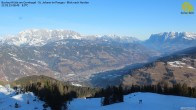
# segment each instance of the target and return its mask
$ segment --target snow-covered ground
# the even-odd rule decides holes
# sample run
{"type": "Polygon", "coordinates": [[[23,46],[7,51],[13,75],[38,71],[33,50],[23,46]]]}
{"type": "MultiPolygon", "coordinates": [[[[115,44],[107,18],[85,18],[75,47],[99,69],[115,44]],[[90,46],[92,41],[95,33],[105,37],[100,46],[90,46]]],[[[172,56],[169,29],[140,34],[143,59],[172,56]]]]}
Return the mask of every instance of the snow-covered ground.
{"type": "Polygon", "coordinates": [[[68,108],[69,106],[68,110],[196,110],[196,100],[195,98],[191,98],[175,96],[167,95],[163,95],[152,93],[141,93],[137,92],[139,93],[134,93],[124,96],[124,102],[105,106],[101,106],[101,99],[99,98],[81,99],[75,99],[69,103],[68,108]],[[139,100],[142,100],[142,104],[139,104],[139,100]]]}
{"type": "Polygon", "coordinates": [[[71,83],[73,86],[82,87],[82,86],[83,85],[79,84],[73,82],[71,83]]]}
{"type": "MultiPolygon", "coordinates": [[[[190,65],[187,64],[181,61],[174,61],[172,62],[166,62],[172,67],[186,67],[190,69],[196,69],[190,65]]],[[[184,61],[186,61],[186,59],[181,59],[184,61]]]]}
{"type": "MultiPolygon", "coordinates": [[[[196,110],[196,98],[192,98],[176,96],[168,95],[163,95],[152,93],[144,93],[136,92],[138,93],[134,93],[124,96],[124,102],[105,106],[101,106],[101,98],[88,98],[90,99],[79,98],[75,99],[68,104],[68,110],[196,110]],[[139,104],[139,100],[143,100],[141,104],[139,104]]],[[[44,102],[39,100],[34,94],[30,92],[29,93],[19,94],[17,96],[14,90],[0,85],[0,110],[44,110],[43,106],[44,102]],[[15,108],[15,103],[19,104],[19,108],[15,108]],[[29,104],[27,103],[29,100],[29,104]]],[[[45,109],[50,110],[50,108],[45,109]]]]}
{"type": "Polygon", "coordinates": [[[175,61],[173,62],[168,62],[169,65],[173,67],[182,67],[187,64],[180,61],[175,61]]]}
{"type": "MultiPolygon", "coordinates": [[[[44,109],[43,106],[44,102],[39,100],[32,92],[21,94],[16,95],[15,91],[13,89],[7,88],[3,86],[0,85],[0,110],[42,110],[44,109]],[[19,108],[15,108],[15,106],[16,102],[19,106],[19,108]],[[29,103],[29,104],[27,103],[28,101],[29,103]]],[[[50,108],[45,109],[47,110],[50,110],[50,108]]]]}

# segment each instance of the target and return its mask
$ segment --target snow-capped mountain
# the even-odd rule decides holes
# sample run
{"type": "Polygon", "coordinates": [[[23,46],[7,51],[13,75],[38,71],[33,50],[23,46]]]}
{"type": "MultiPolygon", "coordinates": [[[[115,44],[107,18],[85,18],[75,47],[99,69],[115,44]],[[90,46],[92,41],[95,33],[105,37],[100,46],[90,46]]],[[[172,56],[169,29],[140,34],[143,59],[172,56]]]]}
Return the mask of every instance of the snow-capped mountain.
{"type": "Polygon", "coordinates": [[[47,44],[45,43],[53,42],[64,39],[80,39],[82,38],[80,34],[76,32],[67,30],[52,30],[36,29],[32,29],[30,30],[26,30],[22,32],[21,32],[17,35],[13,36],[15,37],[6,38],[4,42],[11,45],[11,44],[14,45],[19,46],[24,45],[37,46],[41,46],[47,44]]]}
{"type": "Polygon", "coordinates": [[[149,39],[149,40],[146,41],[151,42],[153,43],[154,42],[177,42],[181,41],[185,40],[183,41],[190,40],[188,41],[195,40],[196,40],[196,33],[181,32],[163,32],[165,33],[153,34],[151,35],[149,39]]]}
{"type": "Polygon", "coordinates": [[[68,39],[76,39],[81,40],[79,39],[94,40],[112,41],[121,42],[126,42],[130,43],[131,42],[135,42],[139,41],[138,39],[131,37],[124,37],[113,35],[106,35],[100,36],[102,35],[92,36],[83,36],[76,32],[68,30],[56,30],[38,29],[29,29],[31,30],[26,30],[21,32],[18,34],[14,36],[10,36],[10,37],[4,39],[4,40],[0,41],[0,43],[3,42],[10,45],[22,46],[26,45],[31,46],[42,46],[48,43],[49,43],[61,40],[68,39]]]}
{"type": "MultiPolygon", "coordinates": [[[[142,63],[146,62],[160,55],[159,51],[163,53],[168,52],[173,52],[191,46],[195,44],[196,38],[194,33],[172,33],[174,32],[167,33],[155,34],[151,36],[149,40],[142,42],[135,38],[126,36],[108,35],[99,35],[85,36],[73,31],[63,30],[32,29],[30,30],[23,31],[16,35],[3,38],[0,42],[0,81],[13,81],[21,77],[32,75],[44,75],[59,79],[60,80],[73,82],[75,84],[80,84],[87,81],[87,82],[93,79],[98,79],[96,78],[90,78],[96,74],[101,73],[107,71],[115,70],[124,68],[125,66],[129,66],[133,64],[142,63]]],[[[121,74],[119,72],[119,77],[113,77],[116,78],[120,78],[121,74]]]]}
{"type": "Polygon", "coordinates": [[[13,81],[21,77],[33,75],[44,75],[59,79],[60,80],[73,82],[75,84],[80,84],[90,79],[90,77],[94,74],[119,68],[136,63],[145,62],[157,53],[149,50],[137,42],[140,42],[136,38],[128,37],[124,37],[113,35],[95,36],[97,35],[89,36],[83,36],[78,33],[73,31],[59,30],[40,30],[34,29],[32,30],[28,30],[21,32],[18,34],[2,40],[2,45],[0,45],[0,81],[13,81]]]}
{"type": "Polygon", "coordinates": [[[151,35],[149,39],[144,42],[143,44],[148,47],[159,51],[163,53],[170,53],[187,48],[189,47],[196,46],[196,33],[182,32],[163,32],[165,33],[153,34],[151,35]]]}
{"type": "Polygon", "coordinates": [[[100,40],[104,42],[111,41],[109,42],[114,42],[129,43],[137,43],[141,41],[136,38],[127,36],[123,36],[111,35],[104,35],[102,36],[98,36],[97,35],[96,40],[100,40]]]}

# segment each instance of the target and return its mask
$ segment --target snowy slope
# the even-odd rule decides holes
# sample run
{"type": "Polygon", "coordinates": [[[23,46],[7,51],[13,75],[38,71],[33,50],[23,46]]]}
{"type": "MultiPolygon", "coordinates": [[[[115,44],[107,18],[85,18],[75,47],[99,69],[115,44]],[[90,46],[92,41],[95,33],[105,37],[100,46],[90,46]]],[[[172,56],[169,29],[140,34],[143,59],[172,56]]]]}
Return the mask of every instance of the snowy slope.
{"type": "Polygon", "coordinates": [[[75,99],[68,105],[69,109],[68,110],[108,110],[196,110],[196,99],[192,98],[182,97],[177,96],[163,95],[152,93],[134,93],[124,96],[124,102],[110,105],[106,106],[101,106],[100,101],[101,103],[101,99],[100,98],[82,99],[75,99]],[[139,104],[139,100],[142,100],[142,104],[139,104]]]}
{"type": "MultiPolygon", "coordinates": [[[[0,85],[0,110],[41,110],[45,109],[43,107],[44,102],[39,100],[32,92],[21,94],[16,95],[16,94],[14,90],[9,88],[6,88],[0,85]],[[15,108],[15,104],[16,102],[19,106],[19,108],[15,108]],[[29,101],[29,104],[27,104],[27,101],[29,101]]],[[[50,110],[50,108],[48,108],[45,110],[50,110]]]]}

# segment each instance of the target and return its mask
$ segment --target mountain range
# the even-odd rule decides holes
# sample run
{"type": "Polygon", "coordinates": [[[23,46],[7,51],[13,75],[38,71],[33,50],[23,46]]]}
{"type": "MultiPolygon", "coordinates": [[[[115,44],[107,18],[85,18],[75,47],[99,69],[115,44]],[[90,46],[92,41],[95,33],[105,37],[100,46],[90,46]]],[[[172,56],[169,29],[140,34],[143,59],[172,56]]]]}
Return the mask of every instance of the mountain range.
{"type": "Polygon", "coordinates": [[[139,40],[135,38],[126,36],[120,37],[122,36],[110,35],[106,35],[100,36],[102,35],[83,36],[76,32],[69,30],[56,30],[38,29],[29,29],[31,30],[26,30],[19,33],[20,34],[10,36],[6,36],[6,38],[1,39],[1,44],[6,44],[18,46],[42,46],[49,43],[61,40],[69,39],[86,40],[94,40],[107,41],[120,42],[125,43],[129,43],[138,42],[139,40]]]}
{"type": "Polygon", "coordinates": [[[144,44],[147,47],[151,48],[160,52],[163,54],[168,54],[166,55],[173,53],[171,52],[176,52],[180,50],[194,46],[196,46],[196,33],[180,32],[163,32],[165,33],[153,34],[152,34],[148,40],[144,41],[143,45],[144,44]]]}
{"type": "MultiPolygon", "coordinates": [[[[145,41],[141,41],[136,38],[127,36],[107,35],[93,35],[85,36],[73,31],[65,30],[57,30],[35,29],[23,31],[16,35],[4,37],[0,40],[0,81],[3,82],[13,81],[17,79],[25,76],[36,75],[45,75],[65,81],[69,81],[77,84],[78,83],[84,85],[89,85],[89,82],[92,82],[91,76],[96,75],[103,72],[113,70],[118,70],[126,66],[127,66],[139,63],[146,63],[154,60],[161,56],[167,55],[177,51],[182,50],[186,48],[194,46],[196,43],[196,33],[180,32],[168,32],[157,34],[152,34],[149,39],[145,41]]],[[[131,68],[127,68],[128,71],[131,68]]]]}

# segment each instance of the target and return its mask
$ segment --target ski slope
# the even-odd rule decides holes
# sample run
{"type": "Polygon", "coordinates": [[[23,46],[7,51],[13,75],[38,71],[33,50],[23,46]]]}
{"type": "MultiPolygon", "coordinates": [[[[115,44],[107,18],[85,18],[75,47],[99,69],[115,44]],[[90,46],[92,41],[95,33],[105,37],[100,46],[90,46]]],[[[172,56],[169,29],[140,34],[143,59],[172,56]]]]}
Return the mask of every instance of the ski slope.
{"type": "Polygon", "coordinates": [[[124,102],[105,106],[101,106],[101,98],[80,99],[75,99],[68,104],[68,110],[196,110],[196,100],[195,98],[191,98],[176,96],[167,95],[163,95],[152,93],[143,93],[137,92],[139,93],[134,93],[124,96],[124,102]],[[142,104],[139,104],[139,100],[142,100],[142,104]]]}
{"type": "MultiPolygon", "coordinates": [[[[9,88],[7,88],[3,86],[0,85],[0,110],[41,110],[45,109],[43,107],[44,102],[39,100],[32,92],[24,93],[16,95],[16,93],[13,89],[9,88]],[[17,108],[15,108],[15,103],[16,103],[20,106],[17,108]],[[29,103],[29,104],[27,103],[28,101],[29,103]]],[[[50,110],[50,108],[46,108],[45,110],[50,110]]]]}
{"type": "MultiPolygon", "coordinates": [[[[136,92],[138,93],[134,93],[127,95],[124,96],[124,102],[105,106],[101,106],[101,98],[89,98],[87,99],[83,98],[79,98],[75,99],[69,103],[68,104],[68,110],[196,110],[196,98],[192,98],[176,96],[168,95],[163,95],[152,93],[144,93],[136,92]],[[139,104],[139,100],[143,100],[141,104],[139,104]]],[[[0,85],[0,110],[44,110],[43,106],[44,102],[39,100],[32,92],[20,94],[16,95],[15,91],[14,90],[0,85]],[[15,108],[15,103],[19,103],[19,108],[15,108]],[[29,101],[29,104],[26,102],[29,101]]],[[[50,110],[50,108],[45,109],[50,110]]]]}

